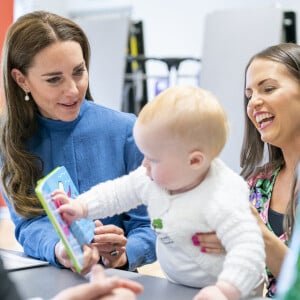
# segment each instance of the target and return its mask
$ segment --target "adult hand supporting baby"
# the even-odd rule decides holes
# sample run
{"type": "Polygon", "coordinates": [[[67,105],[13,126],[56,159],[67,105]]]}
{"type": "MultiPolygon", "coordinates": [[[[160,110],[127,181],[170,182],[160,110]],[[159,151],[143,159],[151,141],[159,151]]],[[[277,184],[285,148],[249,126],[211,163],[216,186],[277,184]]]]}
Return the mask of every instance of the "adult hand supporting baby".
{"type": "Polygon", "coordinates": [[[201,252],[205,253],[214,254],[225,254],[226,252],[222,245],[215,232],[208,232],[206,233],[196,233],[192,238],[193,244],[197,247],[199,247],[201,252]]]}

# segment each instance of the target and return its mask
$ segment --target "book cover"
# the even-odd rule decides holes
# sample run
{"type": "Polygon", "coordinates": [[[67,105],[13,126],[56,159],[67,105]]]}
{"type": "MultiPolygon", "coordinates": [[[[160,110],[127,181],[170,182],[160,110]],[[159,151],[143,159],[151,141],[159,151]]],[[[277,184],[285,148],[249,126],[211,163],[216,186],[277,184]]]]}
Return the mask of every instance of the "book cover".
{"type": "Polygon", "coordinates": [[[77,272],[81,272],[83,265],[83,253],[82,246],[85,244],[89,244],[93,240],[95,224],[92,220],[83,219],[73,222],[69,227],[57,211],[60,204],[53,201],[51,195],[54,190],[60,189],[65,191],[69,198],[73,199],[78,196],[78,192],[67,170],[64,166],[56,168],[46,176],[38,181],[35,190],[36,194],[51,222],[63,243],[70,258],[77,272]]]}

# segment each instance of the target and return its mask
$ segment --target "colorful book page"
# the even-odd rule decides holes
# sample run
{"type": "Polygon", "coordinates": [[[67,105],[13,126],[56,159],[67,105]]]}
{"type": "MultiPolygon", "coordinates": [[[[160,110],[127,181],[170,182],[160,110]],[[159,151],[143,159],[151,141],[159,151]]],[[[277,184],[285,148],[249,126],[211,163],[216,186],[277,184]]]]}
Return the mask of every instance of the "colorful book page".
{"type": "Polygon", "coordinates": [[[94,237],[94,230],[95,226],[92,220],[83,219],[73,222],[70,227],[62,218],[57,209],[60,204],[53,201],[51,197],[52,192],[57,189],[61,189],[65,191],[70,198],[73,199],[78,196],[78,192],[69,174],[64,166],[56,168],[46,176],[38,181],[35,191],[52,224],[57,232],[64,245],[69,256],[77,272],[81,272],[83,265],[83,254],[82,245],[91,243],[94,237]]]}

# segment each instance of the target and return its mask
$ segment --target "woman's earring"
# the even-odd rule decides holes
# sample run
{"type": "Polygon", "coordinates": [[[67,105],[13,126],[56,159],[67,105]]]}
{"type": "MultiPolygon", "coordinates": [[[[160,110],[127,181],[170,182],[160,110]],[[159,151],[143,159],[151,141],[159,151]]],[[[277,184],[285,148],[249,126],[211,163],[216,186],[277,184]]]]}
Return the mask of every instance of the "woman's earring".
{"type": "Polygon", "coordinates": [[[30,99],[30,98],[27,92],[26,91],[24,99],[25,101],[29,101],[30,99]]]}

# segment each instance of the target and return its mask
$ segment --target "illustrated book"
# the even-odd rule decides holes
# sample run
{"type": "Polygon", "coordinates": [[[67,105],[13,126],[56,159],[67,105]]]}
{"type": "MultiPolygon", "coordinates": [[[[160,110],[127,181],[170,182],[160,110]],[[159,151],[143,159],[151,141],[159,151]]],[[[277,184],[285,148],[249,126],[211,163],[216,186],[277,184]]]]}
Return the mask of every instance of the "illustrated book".
{"type": "Polygon", "coordinates": [[[67,170],[64,166],[61,166],[56,168],[46,176],[38,181],[35,190],[36,194],[51,222],[63,243],[70,258],[77,272],[81,272],[83,265],[83,252],[82,247],[84,244],[88,244],[92,242],[94,235],[94,230],[95,226],[92,220],[83,219],[72,222],[70,226],[66,223],[58,212],[57,209],[61,204],[53,201],[51,195],[53,191],[59,189],[64,190],[70,199],[74,199],[78,196],[78,192],[67,170]]]}

